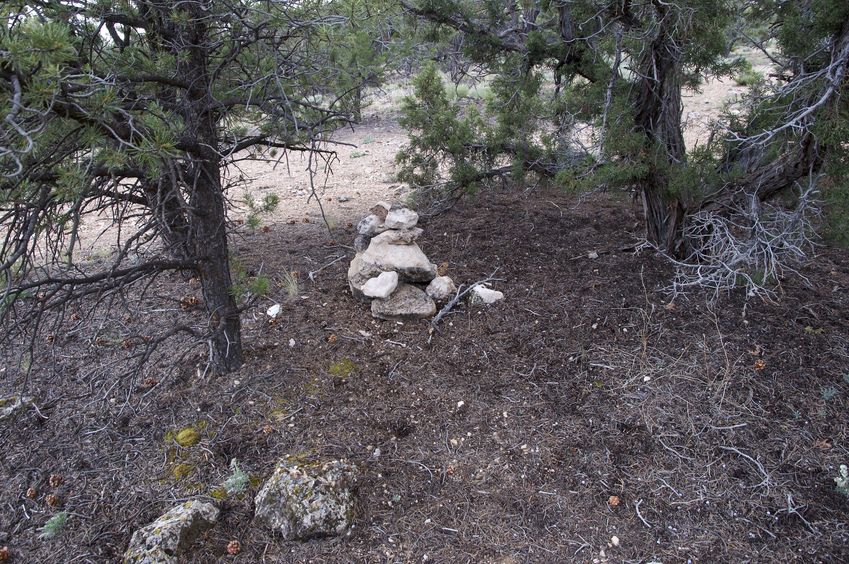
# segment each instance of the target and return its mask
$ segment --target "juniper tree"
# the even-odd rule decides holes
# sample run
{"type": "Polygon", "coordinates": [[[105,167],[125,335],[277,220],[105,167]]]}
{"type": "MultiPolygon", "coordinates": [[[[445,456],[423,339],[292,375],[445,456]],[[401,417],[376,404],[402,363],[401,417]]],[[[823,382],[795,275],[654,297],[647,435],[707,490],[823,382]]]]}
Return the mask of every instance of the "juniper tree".
{"type": "Polygon", "coordinates": [[[330,60],[331,47],[324,39],[347,18],[335,12],[333,3],[308,0],[296,3],[255,0],[130,0],[119,2],[79,0],[7,0],[0,9],[5,23],[0,33],[0,271],[3,321],[26,324],[76,299],[110,292],[169,269],[194,273],[202,283],[212,361],[220,371],[236,370],[243,362],[239,314],[230,269],[227,210],[228,167],[242,159],[267,158],[281,151],[328,152],[320,144],[328,131],[350,120],[343,101],[357,85],[350,77],[337,81],[330,60]],[[78,262],[74,254],[81,223],[88,215],[107,213],[121,230],[120,247],[104,269],[78,262]]]}
{"type": "Polygon", "coordinates": [[[643,203],[647,241],[671,257],[680,268],[679,288],[694,285],[728,288],[741,280],[752,290],[762,288],[763,279],[780,275],[783,254],[801,256],[810,225],[805,215],[819,186],[828,186],[833,202],[848,192],[835,171],[844,169],[847,113],[845,73],[849,59],[849,6],[837,0],[778,1],[680,0],[672,2],[491,0],[484,2],[422,0],[402,3],[415,15],[463,36],[466,56],[484,66],[492,78],[493,95],[482,118],[446,98],[433,72],[422,74],[414,99],[407,103],[405,122],[413,141],[399,156],[402,177],[435,192],[442,203],[505,174],[520,180],[528,174],[547,178],[569,190],[617,186],[635,189],[643,203]],[[696,88],[707,76],[731,76],[740,63],[728,55],[736,40],[762,47],[776,67],[773,80],[753,90],[742,116],[728,115],[707,144],[686,150],[682,124],[682,88],[696,88]],[[798,206],[788,212],[767,202],[790,194],[798,206]],[[759,28],[759,38],[746,33],[746,26],[759,28]]]}

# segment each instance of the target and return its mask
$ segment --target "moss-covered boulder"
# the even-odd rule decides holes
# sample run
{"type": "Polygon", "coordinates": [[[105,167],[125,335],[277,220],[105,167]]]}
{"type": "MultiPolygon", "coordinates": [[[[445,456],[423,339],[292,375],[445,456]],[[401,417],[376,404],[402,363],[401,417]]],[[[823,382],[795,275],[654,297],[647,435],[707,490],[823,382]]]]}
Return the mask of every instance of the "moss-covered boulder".
{"type": "Polygon", "coordinates": [[[124,554],[124,564],[176,564],[185,559],[185,552],[196,538],[214,525],[218,517],[219,511],[213,504],[192,500],[173,508],[148,525],[133,534],[128,550],[124,554]]]}
{"type": "Polygon", "coordinates": [[[302,540],[314,537],[340,535],[345,533],[351,528],[353,517],[354,491],[356,483],[356,467],[340,459],[323,462],[305,461],[297,458],[280,460],[273,473],[255,498],[256,512],[255,521],[270,528],[288,540],[302,540]]]}

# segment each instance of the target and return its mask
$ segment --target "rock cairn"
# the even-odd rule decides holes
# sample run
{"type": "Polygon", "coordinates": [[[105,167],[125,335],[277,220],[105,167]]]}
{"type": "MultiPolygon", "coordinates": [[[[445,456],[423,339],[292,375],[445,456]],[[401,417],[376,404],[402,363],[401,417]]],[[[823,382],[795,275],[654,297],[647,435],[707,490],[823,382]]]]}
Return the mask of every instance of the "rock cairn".
{"type": "Polygon", "coordinates": [[[417,227],[418,214],[405,206],[380,202],[358,223],[355,244],[357,253],[350,265],[348,272],[349,287],[354,296],[365,301],[371,300],[372,315],[380,319],[397,320],[428,318],[436,313],[436,301],[445,300],[453,296],[457,288],[448,276],[437,276],[437,266],[432,263],[416,243],[423,231],[417,227]]]}

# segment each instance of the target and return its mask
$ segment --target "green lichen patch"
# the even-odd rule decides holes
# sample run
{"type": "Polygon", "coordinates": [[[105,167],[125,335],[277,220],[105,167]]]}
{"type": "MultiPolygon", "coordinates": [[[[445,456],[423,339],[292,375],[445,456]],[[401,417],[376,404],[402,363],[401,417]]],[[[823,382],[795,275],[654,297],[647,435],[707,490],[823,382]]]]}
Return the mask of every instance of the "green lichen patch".
{"type": "Polygon", "coordinates": [[[346,379],[350,377],[357,367],[355,363],[349,358],[345,357],[338,361],[331,364],[328,370],[329,374],[337,378],[346,379]]]}
{"type": "Polygon", "coordinates": [[[174,439],[178,445],[185,448],[193,446],[199,443],[201,439],[201,434],[199,430],[193,426],[189,426],[180,430],[175,434],[174,439]]]}
{"type": "Polygon", "coordinates": [[[179,463],[172,467],[171,473],[175,480],[179,481],[184,479],[193,473],[196,467],[192,464],[186,463],[179,463]]]}

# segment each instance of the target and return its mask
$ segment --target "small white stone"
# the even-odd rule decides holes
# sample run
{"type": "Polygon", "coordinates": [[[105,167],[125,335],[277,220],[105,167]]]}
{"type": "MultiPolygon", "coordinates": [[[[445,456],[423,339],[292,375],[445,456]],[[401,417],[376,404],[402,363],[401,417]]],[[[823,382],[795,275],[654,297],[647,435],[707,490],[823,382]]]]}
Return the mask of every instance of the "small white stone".
{"type": "Polygon", "coordinates": [[[611,543],[614,547],[618,547],[620,543],[620,540],[617,535],[616,537],[615,535],[611,537],[611,543]]]}
{"type": "Polygon", "coordinates": [[[465,402],[461,400],[457,402],[457,409],[458,409],[462,408],[465,404],[465,402]]]}
{"type": "Polygon", "coordinates": [[[594,251],[590,251],[587,255],[588,258],[591,259],[595,259],[599,258],[599,256],[598,252],[594,251]]]}
{"type": "Polygon", "coordinates": [[[292,338],[290,338],[289,341],[289,347],[292,348],[296,345],[295,340],[292,338]]]}
{"type": "Polygon", "coordinates": [[[649,382],[651,379],[651,377],[649,376],[644,376],[643,381],[645,382],[649,382]]]}
{"type": "Polygon", "coordinates": [[[363,294],[368,297],[383,299],[387,298],[394,292],[398,285],[399,276],[397,272],[383,272],[379,275],[370,279],[363,285],[362,290],[363,294]]]}
{"type": "Polygon", "coordinates": [[[275,304],[268,308],[266,313],[269,317],[274,318],[278,316],[280,314],[282,307],[280,304],[275,304]]]}
{"type": "Polygon", "coordinates": [[[504,298],[504,294],[502,292],[490,289],[480,284],[473,288],[472,293],[475,299],[485,304],[491,304],[504,298]]]}

